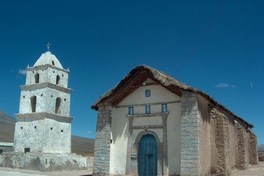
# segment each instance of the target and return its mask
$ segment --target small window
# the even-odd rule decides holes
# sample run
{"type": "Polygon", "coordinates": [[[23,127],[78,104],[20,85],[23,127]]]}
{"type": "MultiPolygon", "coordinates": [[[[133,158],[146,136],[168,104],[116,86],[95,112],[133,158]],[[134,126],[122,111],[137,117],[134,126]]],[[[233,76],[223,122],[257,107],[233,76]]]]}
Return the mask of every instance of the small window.
{"type": "Polygon", "coordinates": [[[53,130],[53,127],[49,128],[52,130],[53,130]]]}
{"type": "Polygon", "coordinates": [[[150,90],[147,89],[145,92],[145,97],[150,97],[151,93],[150,90]]]}
{"type": "Polygon", "coordinates": [[[58,97],[56,100],[55,112],[56,114],[60,113],[61,100],[62,99],[58,97]]]}
{"type": "Polygon", "coordinates": [[[52,65],[55,65],[54,61],[52,59],[52,65]]]}
{"type": "Polygon", "coordinates": [[[167,104],[161,104],[161,111],[163,112],[167,112],[167,104]]]}
{"type": "Polygon", "coordinates": [[[35,75],[35,83],[39,83],[39,74],[37,72],[35,75]]]}
{"type": "Polygon", "coordinates": [[[30,152],[30,148],[24,148],[24,153],[30,152]]]}
{"type": "Polygon", "coordinates": [[[63,132],[63,130],[60,131],[63,132]]]}
{"type": "Polygon", "coordinates": [[[128,113],[129,115],[133,115],[134,113],[134,107],[130,106],[132,107],[128,107],[128,113]]]}
{"type": "Polygon", "coordinates": [[[145,114],[150,114],[151,112],[150,105],[146,105],[148,106],[145,106],[145,114]]]}
{"type": "Polygon", "coordinates": [[[36,100],[37,102],[36,96],[34,96],[30,98],[31,104],[31,108],[32,112],[36,112],[36,100]]]}
{"type": "Polygon", "coordinates": [[[57,74],[56,80],[56,84],[59,84],[60,78],[59,74],[58,76],[57,74]]]}

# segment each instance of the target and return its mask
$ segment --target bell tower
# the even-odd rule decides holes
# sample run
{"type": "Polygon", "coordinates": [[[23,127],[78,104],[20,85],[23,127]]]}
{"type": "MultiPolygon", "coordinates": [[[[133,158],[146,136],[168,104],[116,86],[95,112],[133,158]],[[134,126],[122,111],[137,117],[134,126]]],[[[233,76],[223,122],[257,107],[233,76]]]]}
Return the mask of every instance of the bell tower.
{"type": "Polygon", "coordinates": [[[14,144],[14,152],[31,152],[38,153],[36,152],[47,153],[71,153],[71,123],[72,117],[70,117],[70,94],[72,90],[68,86],[68,78],[69,70],[65,70],[57,58],[49,50],[41,55],[32,68],[28,66],[27,70],[26,83],[21,86],[21,90],[19,112],[16,116],[17,120],[15,129],[14,144]]]}

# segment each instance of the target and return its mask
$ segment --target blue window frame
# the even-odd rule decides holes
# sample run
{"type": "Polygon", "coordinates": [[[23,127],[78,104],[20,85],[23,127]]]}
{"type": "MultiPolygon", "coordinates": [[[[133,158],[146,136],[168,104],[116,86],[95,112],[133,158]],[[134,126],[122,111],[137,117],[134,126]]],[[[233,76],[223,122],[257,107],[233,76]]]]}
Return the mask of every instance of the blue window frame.
{"type": "Polygon", "coordinates": [[[161,104],[161,111],[163,112],[167,112],[167,104],[161,104]]]}
{"type": "Polygon", "coordinates": [[[128,113],[129,115],[133,115],[134,113],[134,107],[130,106],[129,108],[128,106],[128,113]]]}
{"type": "Polygon", "coordinates": [[[148,88],[145,92],[145,97],[150,97],[151,95],[151,93],[149,89],[148,88]]]}
{"type": "Polygon", "coordinates": [[[145,114],[150,114],[151,112],[151,110],[150,105],[146,105],[148,106],[145,106],[145,114]]]}

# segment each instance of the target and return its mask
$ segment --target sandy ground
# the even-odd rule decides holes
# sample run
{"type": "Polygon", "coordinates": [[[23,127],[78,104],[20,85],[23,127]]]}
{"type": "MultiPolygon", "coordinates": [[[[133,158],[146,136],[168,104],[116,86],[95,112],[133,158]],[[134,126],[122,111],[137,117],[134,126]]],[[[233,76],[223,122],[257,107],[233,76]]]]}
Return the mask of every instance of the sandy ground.
{"type": "MultiPolygon", "coordinates": [[[[0,176],[87,176],[92,175],[92,173],[86,170],[78,171],[65,171],[47,172],[43,172],[28,170],[22,170],[18,169],[6,168],[0,167],[0,176]]],[[[264,176],[264,162],[260,162],[259,165],[257,165],[249,166],[247,170],[233,170],[231,176],[264,176]]]]}

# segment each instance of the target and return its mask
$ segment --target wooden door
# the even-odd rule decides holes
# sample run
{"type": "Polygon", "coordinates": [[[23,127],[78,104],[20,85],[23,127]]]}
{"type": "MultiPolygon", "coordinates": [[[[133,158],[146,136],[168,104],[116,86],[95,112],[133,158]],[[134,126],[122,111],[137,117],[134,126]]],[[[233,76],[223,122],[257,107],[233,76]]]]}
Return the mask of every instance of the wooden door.
{"type": "Polygon", "coordinates": [[[157,176],[157,143],[155,137],[152,135],[148,134],[146,135],[145,135],[141,138],[139,146],[139,176],[157,176]]]}

